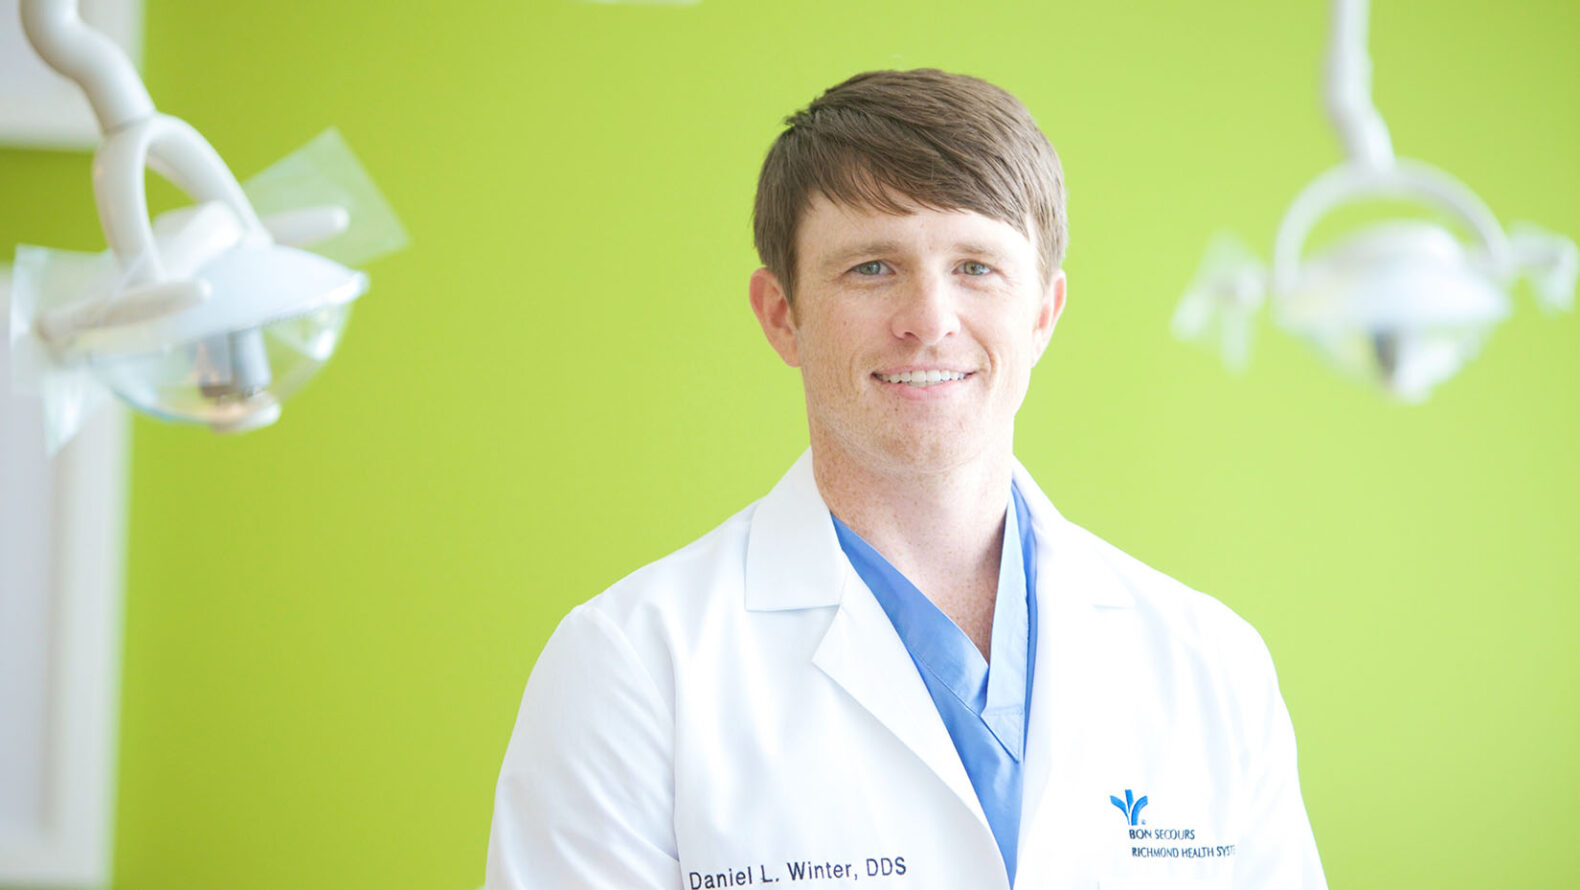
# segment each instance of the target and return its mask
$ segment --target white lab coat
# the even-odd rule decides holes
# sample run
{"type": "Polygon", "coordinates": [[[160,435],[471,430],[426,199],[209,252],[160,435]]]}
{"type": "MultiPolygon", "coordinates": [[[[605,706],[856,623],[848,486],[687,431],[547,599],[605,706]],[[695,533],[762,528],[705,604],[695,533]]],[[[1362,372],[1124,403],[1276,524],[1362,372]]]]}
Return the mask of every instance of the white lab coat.
{"type": "MultiPolygon", "coordinates": [[[[640,570],[568,614],[533,669],[499,779],[487,867],[487,890],[779,887],[977,890],[1007,887],[1003,862],[963,766],[920,676],[884,612],[843,555],[805,454],[769,495],[684,549],[640,570]]],[[[1030,509],[1038,548],[1038,646],[1026,752],[1017,888],[1322,888],[1324,880],[1299,789],[1294,738],[1266,648],[1254,630],[1221,604],[1140,564],[1062,517],[1021,467],[1015,477],[1030,509]],[[1120,804],[1135,799],[1135,826],[1120,804]]]]}

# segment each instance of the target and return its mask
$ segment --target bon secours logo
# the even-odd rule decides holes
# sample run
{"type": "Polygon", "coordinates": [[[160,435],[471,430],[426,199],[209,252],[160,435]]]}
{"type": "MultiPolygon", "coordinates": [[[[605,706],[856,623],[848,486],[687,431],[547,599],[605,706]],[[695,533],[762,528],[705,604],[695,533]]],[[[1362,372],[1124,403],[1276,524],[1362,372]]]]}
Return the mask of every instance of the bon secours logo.
{"type": "Polygon", "coordinates": [[[1124,799],[1111,795],[1110,802],[1123,813],[1129,825],[1128,838],[1132,843],[1131,856],[1135,858],[1158,859],[1208,859],[1234,856],[1236,852],[1235,844],[1196,844],[1188,846],[1161,845],[1169,841],[1196,842],[1197,828],[1137,828],[1147,823],[1139,817],[1149,801],[1147,796],[1135,797],[1133,790],[1125,789],[1124,799]],[[1144,846],[1137,842],[1156,844],[1144,846]]]}
{"type": "Polygon", "coordinates": [[[1129,825],[1134,826],[1140,824],[1140,812],[1147,805],[1148,799],[1144,794],[1139,799],[1135,798],[1131,789],[1126,789],[1124,799],[1111,795],[1110,799],[1113,805],[1123,812],[1128,821],[1129,825]]]}

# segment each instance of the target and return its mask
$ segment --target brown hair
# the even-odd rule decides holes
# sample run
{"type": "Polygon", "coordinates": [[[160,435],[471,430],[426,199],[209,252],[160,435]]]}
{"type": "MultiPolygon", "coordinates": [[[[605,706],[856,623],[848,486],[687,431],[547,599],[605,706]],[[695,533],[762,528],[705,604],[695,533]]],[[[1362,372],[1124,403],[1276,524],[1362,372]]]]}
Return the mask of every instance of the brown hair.
{"type": "Polygon", "coordinates": [[[1067,237],[1062,170],[1056,153],[1023,104],[1005,90],[977,78],[928,69],[860,73],[825,92],[805,109],[785,119],[787,127],[770,148],[761,170],[754,211],[754,239],[762,262],[790,295],[794,287],[797,225],[816,192],[835,202],[899,214],[912,212],[918,205],[945,210],[970,210],[1005,223],[1037,241],[1044,282],[1061,266],[1067,237]]]}

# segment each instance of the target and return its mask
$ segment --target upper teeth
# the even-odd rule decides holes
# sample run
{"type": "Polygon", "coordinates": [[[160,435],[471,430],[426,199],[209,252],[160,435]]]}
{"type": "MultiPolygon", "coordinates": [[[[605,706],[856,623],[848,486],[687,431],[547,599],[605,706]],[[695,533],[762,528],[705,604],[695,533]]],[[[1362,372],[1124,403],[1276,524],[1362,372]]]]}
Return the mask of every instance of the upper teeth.
{"type": "Polygon", "coordinates": [[[881,374],[877,375],[881,381],[892,383],[902,383],[914,386],[926,386],[963,379],[967,375],[963,372],[940,370],[911,371],[889,375],[881,374]]]}

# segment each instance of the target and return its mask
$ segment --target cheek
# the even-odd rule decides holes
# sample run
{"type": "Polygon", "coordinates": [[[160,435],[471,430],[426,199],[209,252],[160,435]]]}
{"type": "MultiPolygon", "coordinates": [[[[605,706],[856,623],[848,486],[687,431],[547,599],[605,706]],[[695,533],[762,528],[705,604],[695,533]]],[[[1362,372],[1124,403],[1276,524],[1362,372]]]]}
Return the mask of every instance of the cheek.
{"type": "Polygon", "coordinates": [[[799,341],[800,367],[805,385],[810,389],[826,392],[834,386],[843,374],[845,361],[823,331],[804,331],[799,341]]]}
{"type": "Polygon", "coordinates": [[[813,326],[804,331],[802,354],[810,362],[814,355],[825,371],[842,370],[863,361],[863,356],[871,351],[872,341],[868,326],[860,319],[851,317],[822,318],[813,326]]]}

